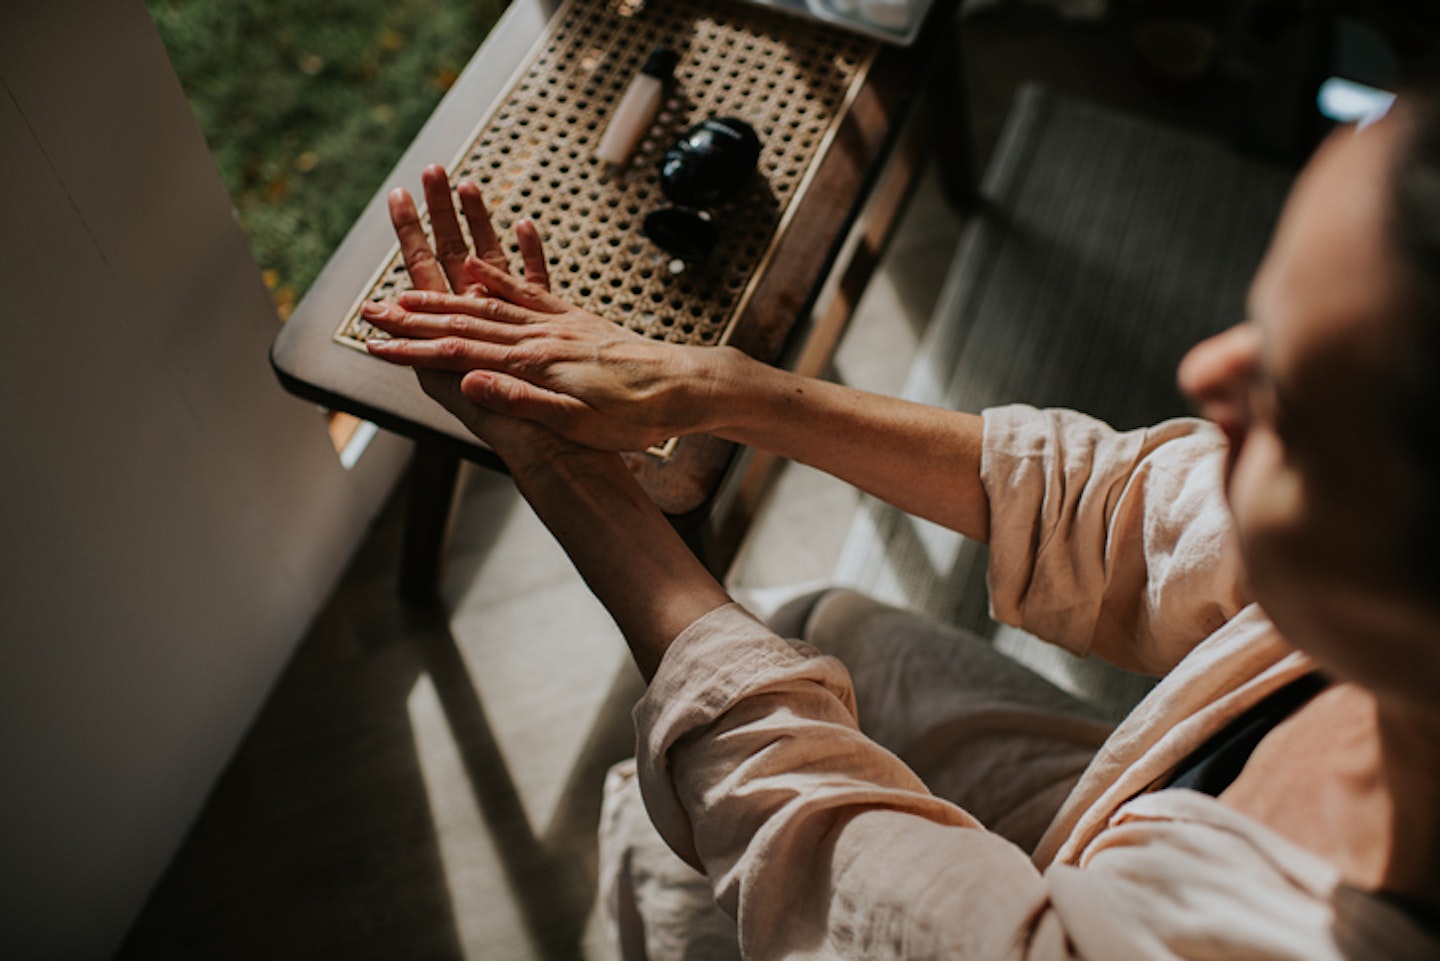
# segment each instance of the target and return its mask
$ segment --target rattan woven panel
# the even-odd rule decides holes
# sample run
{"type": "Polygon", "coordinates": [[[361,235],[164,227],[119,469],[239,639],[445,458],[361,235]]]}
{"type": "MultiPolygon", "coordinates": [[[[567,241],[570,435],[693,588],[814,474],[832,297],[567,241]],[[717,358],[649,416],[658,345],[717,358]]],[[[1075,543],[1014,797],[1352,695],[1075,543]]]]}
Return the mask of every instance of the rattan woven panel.
{"type": "MultiPolygon", "coordinates": [[[[878,44],[871,40],[728,0],[569,0],[451,170],[453,177],[480,183],[500,237],[513,237],[513,224],[526,217],[535,221],[545,239],[554,291],[562,297],[657,340],[707,345],[726,344],[773,247],[783,235],[788,212],[803,192],[872,61],[878,44]],[[721,232],[718,246],[703,263],[684,266],[647,239],[640,228],[647,212],[668,205],[658,183],[658,162],[670,143],[693,124],[709,116],[738,116],[754,126],[763,144],[758,173],[739,196],[712,212],[721,232]],[[592,156],[610,113],[650,50],[667,45],[680,55],[673,83],[653,129],[622,169],[609,168],[592,156]]],[[[358,348],[375,332],[357,314],[365,299],[388,299],[410,286],[397,250],[337,330],[336,340],[358,348]]]]}

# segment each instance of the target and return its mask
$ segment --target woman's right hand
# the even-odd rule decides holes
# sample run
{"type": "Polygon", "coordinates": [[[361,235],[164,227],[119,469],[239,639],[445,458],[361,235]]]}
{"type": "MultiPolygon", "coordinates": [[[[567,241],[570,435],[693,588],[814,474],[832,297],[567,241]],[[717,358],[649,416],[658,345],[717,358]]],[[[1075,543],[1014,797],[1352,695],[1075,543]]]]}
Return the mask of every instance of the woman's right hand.
{"type": "Polygon", "coordinates": [[[721,389],[744,361],[741,355],[727,348],[691,347],[654,341],[555,297],[538,283],[519,280],[485,260],[471,256],[463,262],[471,283],[451,283],[464,294],[422,289],[401,294],[397,304],[366,304],[364,318],[392,339],[370,341],[371,352],[384,359],[414,367],[460,374],[463,396],[490,412],[531,420],[570,440],[605,450],[641,450],[673,436],[709,431],[718,427],[721,389]]]}

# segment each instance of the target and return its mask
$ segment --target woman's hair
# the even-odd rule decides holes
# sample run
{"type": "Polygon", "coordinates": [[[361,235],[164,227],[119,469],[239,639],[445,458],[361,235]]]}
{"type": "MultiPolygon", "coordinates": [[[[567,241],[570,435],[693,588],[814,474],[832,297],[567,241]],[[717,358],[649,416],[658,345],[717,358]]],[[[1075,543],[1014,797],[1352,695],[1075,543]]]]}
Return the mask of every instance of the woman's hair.
{"type": "Polygon", "coordinates": [[[1396,385],[1398,391],[1396,421],[1400,442],[1415,469],[1419,492],[1416,521],[1405,533],[1407,571],[1415,577],[1415,586],[1433,603],[1440,604],[1440,72],[1415,77],[1396,101],[1405,127],[1392,176],[1392,231],[1404,295],[1410,306],[1410,329],[1396,385]]]}

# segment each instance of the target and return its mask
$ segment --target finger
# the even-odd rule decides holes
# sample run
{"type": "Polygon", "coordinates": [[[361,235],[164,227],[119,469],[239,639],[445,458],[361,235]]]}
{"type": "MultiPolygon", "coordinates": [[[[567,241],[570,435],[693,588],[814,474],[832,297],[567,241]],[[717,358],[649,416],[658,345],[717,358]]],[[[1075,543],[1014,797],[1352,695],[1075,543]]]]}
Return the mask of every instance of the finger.
{"type": "Polygon", "coordinates": [[[460,226],[445,169],[438,164],[426,167],[421,177],[435,243],[435,254],[451,288],[459,290],[468,284],[468,275],[464,268],[465,260],[469,253],[469,247],[460,226]]]}
{"type": "Polygon", "coordinates": [[[402,188],[396,188],[388,195],[388,207],[393,226],[399,242],[404,263],[414,286],[421,289],[448,290],[448,284],[427,237],[411,195],[402,188]]]}
{"type": "Polygon", "coordinates": [[[464,395],[460,388],[460,377],[439,371],[419,371],[418,374],[421,386],[425,393],[444,405],[453,412],[466,406],[464,395]]]}
{"type": "Polygon", "coordinates": [[[574,397],[548,389],[504,371],[476,370],[461,377],[460,388],[464,397],[479,408],[510,420],[517,419],[537,424],[549,432],[596,449],[614,451],[641,451],[664,438],[663,433],[648,441],[639,432],[608,429],[585,402],[574,397]]]}
{"type": "Polygon", "coordinates": [[[485,342],[452,337],[432,339],[416,339],[400,338],[367,340],[365,345],[371,355],[393,364],[427,370],[446,371],[459,374],[478,369],[494,369],[502,367],[506,363],[507,348],[485,342]]]}
{"type": "MultiPolygon", "coordinates": [[[[512,325],[534,324],[549,319],[551,315],[492,297],[479,297],[471,295],[461,295],[415,291],[401,293],[397,298],[397,304],[406,311],[433,314],[461,314],[512,325]]],[[[362,314],[369,318],[364,312],[375,308],[362,308],[362,314]]]]}
{"type": "Polygon", "coordinates": [[[464,398],[491,412],[533,421],[563,436],[573,430],[575,417],[584,407],[582,402],[562,394],[558,394],[511,375],[493,370],[475,370],[464,375],[458,383],[464,398]]]}
{"type": "Polygon", "coordinates": [[[434,339],[442,337],[459,337],[496,343],[512,344],[520,341],[523,335],[519,328],[526,323],[525,319],[516,319],[512,316],[524,310],[502,302],[491,302],[499,317],[493,318],[475,310],[479,303],[472,300],[462,303],[466,310],[461,312],[411,312],[388,304],[362,307],[362,315],[372,326],[394,337],[408,339],[434,339]]]}
{"type": "MultiPolygon", "coordinates": [[[[416,371],[423,391],[442,405],[484,443],[490,446],[510,466],[512,457],[518,456],[532,461],[537,455],[537,440],[542,444],[547,440],[534,424],[522,420],[500,416],[464,397],[455,375],[431,371],[416,371]]],[[[545,456],[542,450],[538,457],[545,456]]]]}
{"type": "Polygon", "coordinates": [[[543,288],[517,279],[472,256],[466,263],[472,277],[483,285],[494,295],[518,305],[549,314],[564,313],[570,309],[569,305],[543,288]]]}
{"type": "Polygon", "coordinates": [[[524,280],[548,292],[550,288],[548,265],[539,231],[530,219],[519,221],[515,229],[524,268],[524,280]]]}
{"type": "Polygon", "coordinates": [[[440,404],[482,440],[486,439],[490,422],[494,420],[493,415],[468,401],[461,391],[458,378],[455,374],[429,370],[418,370],[417,375],[420,386],[425,393],[440,404]]]}
{"type": "Polygon", "coordinates": [[[457,188],[462,208],[474,242],[476,255],[486,262],[507,273],[509,269],[507,257],[493,227],[479,186],[471,181],[464,181],[457,188]]]}

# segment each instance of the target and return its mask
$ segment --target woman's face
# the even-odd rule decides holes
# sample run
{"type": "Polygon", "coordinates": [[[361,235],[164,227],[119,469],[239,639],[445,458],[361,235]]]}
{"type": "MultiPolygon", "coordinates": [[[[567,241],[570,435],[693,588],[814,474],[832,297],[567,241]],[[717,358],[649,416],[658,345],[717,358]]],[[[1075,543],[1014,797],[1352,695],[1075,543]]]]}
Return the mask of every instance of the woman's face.
{"type": "Polygon", "coordinates": [[[1391,117],[1361,131],[1341,130],[1325,143],[1298,180],[1249,294],[1247,321],[1195,347],[1180,366],[1179,383],[1201,413],[1224,431],[1230,443],[1225,482],[1252,593],[1286,636],[1332,670],[1377,689],[1410,682],[1394,673],[1406,665],[1392,620],[1411,616],[1395,603],[1400,539],[1416,492],[1412,475],[1391,431],[1385,380],[1404,350],[1396,262],[1386,228],[1390,171],[1402,119],[1391,117]]]}

